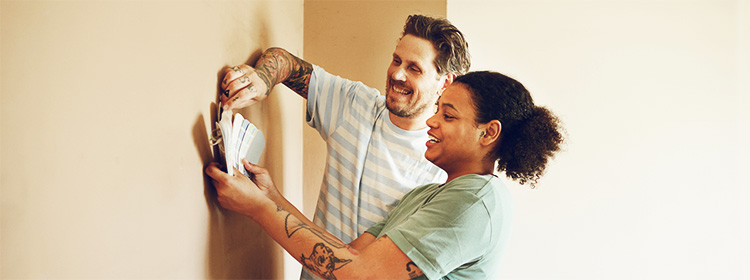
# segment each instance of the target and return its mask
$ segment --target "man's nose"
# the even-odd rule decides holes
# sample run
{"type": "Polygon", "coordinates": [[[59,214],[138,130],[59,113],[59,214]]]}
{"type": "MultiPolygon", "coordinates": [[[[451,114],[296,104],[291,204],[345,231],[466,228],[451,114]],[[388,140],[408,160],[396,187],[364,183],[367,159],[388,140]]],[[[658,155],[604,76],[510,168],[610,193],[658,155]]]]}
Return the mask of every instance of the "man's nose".
{"type": "Polygon", "coordinates": [[[399,67],[392,73],[391,77],[392,79],[400,81],[404,81],[405,79],[405,72],[403,68],[399,67]]]}

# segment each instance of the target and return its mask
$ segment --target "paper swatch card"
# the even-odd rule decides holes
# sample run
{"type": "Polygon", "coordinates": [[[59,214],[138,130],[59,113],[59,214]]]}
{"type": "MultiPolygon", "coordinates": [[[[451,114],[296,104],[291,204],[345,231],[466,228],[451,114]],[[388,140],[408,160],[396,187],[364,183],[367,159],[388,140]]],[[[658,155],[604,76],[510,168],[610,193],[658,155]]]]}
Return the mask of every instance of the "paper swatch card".
{"type": "Polygon", "coordinates": [[[223,153],[228,174],[233,175],[233,168],[237,168],[244,176],[249,176],[242,163],[242,158],[246,158],[250,163],[257,164],[265,145],[265,141],[264,134],[253,124],[244,118],[241,114],[237,113],[233,115],[231,111],[224,111],[219,122],[216,123],[220,131],[220,140],[214,140],[214,143],[220,145],[220,151],[223,153]]]}

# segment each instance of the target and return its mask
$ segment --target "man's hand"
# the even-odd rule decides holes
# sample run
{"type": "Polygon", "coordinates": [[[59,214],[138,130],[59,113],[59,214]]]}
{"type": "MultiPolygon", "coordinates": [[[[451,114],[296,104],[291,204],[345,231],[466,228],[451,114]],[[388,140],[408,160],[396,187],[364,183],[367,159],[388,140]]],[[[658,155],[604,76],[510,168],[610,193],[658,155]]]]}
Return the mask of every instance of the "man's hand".
{"type": "Polygon", "coordinates": [[[244,64],[225,69],[224,77],[221,83],[220,101],[224,110],[228,110],[246,107],[266,98],[276,84],[282,83],[302,97],[307,99],[309,85],[313,70],[313,65],[280,48],[268,48],[256,63],[254,68],[244,64]]]}
{"type": "Polygon", "coordinates": [[[212,178],[218,194],[218,200],[224,208],[252,217],[265,207],[272,207],[267,209],[275,209],[276,201],[281,195],[278,190],[274,185],[267,170],[259,166],[251,164],[246,160],[242,159],[245,167],[252,174],[253,180],[240,174],[239,170],[235,170],[235,176],[231,176],[221,170],[218,163],[211,163],[206,169],[206,174],[212,178]]]}
{"type": "Polygon", "coordinates": [[[220,98],[224,110],[228,110],[246,107],[266,98],[270,90],[269,85],[260,77],[257,70],[245,64],[236,66],[225,69],[224,77],[221,83],[221,91],[220,98]]]}

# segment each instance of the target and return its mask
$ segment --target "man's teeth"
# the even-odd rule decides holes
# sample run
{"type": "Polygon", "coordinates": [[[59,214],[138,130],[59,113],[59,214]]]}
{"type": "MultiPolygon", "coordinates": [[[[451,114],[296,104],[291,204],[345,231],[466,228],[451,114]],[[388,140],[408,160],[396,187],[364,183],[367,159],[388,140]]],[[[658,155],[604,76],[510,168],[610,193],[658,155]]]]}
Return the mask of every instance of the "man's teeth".
{"type": "Polygon", "coordinates": [[[438,143],[441,141],[433,136],[429,135],[429,139],[431,142],[438,143]]]}
{"type": "Polygon", "coordinates": [[[402,89],[395,86],[393,86],[392,89],[396,92],[400,94],[408,94],[411,92],[407,89],[402,89]]]}

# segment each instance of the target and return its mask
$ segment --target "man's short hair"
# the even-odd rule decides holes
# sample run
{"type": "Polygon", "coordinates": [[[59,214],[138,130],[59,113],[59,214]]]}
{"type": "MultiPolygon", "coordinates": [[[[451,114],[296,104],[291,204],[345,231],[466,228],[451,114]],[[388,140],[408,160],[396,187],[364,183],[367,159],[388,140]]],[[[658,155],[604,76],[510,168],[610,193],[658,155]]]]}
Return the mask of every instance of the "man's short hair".
{"type": "Polygon", "coordinates": [[[406,35],[411,35],[425,39],[431,42],[437,53],[434,63],[438,73],[442,75],[450,73],[455,73],[458,75],[465,74],[470,69],[470,56],[467,43],[462,33],[446,19],[440,18],[436,18],[420,15],[409,15],[403,30],[402,37],[406,35]]]}

